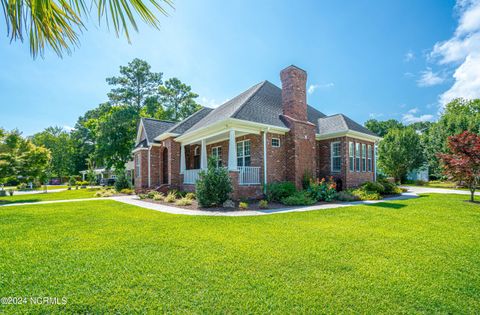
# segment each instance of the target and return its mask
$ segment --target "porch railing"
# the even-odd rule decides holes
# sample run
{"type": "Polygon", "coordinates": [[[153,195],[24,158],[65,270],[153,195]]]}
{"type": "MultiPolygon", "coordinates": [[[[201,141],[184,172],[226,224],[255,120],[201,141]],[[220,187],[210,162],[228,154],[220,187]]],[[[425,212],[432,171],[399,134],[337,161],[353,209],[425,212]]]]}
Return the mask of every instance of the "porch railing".
{"type": "Polygon", "coordinates": [[[238,167],[239,173],[239,184],[242,185],[253,185],[260,184],[260,167],[245,166],[243,167],[238,167]]]}
{"type": "Polygon", "coordinates": [[[184,170],[184,184],[195,184],[199,177],[199,172],[202,170],[200,169],[193,169],[189,170],[184,170]]]}

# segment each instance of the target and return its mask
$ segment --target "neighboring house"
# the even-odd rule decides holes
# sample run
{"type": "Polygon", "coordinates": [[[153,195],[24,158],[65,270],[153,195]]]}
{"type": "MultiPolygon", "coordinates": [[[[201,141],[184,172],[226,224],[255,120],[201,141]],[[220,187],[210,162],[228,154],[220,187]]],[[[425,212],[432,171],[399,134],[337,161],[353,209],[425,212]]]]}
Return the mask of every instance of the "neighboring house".
{"type": "MultiPolygon", "coordinates": [[[[109,169],[101,167],[103,168],[98,168],[94,169],[94,171],[96,178],[96,183],[100,183],[105,180],[115,180],[116,178],[115,172],[115,168],[113,168],[109,169]]],[[[129,161],[125,163],[125,173],[128,178],[133,178],[134,176],[134,163],[133,161],[129,161]]],[[[83,181],[87,180],[88,172],[90,171],[86,170],[80,171],[81,176],[83,181]]]]}
{"type": "Polygon", "coordinates": [[[356,186],[365,181],[375,180],[375,167],[374,146],[380,138],[369,130],[342,114],[327,116],[306,103],[306,87],[307,73],[298,67],[290,66],[280,72],[282,89],[267,81],[259,83],[215,109],[204,108],[179,123],[144,118],[139,122],[134,158],[135,188],[139,190],[147,188],[193,190],[200,170],[207,168],[207,157],[212,156],[218,157],[218,166],[227,167],[234,187],[234,198],[253,198],[262,196],[264,184],[281,181],[292,181],[301,189],[303,176],[309,173],[319,178],[333,176],[343,188],[356,186]]]}
{"type": "Polygon", "coordinates": [[[428,182],[429,180],[429,175],[428,164],[425,165],[417,169],[412,171],[407,174],[407,180],[415,181],[419,180],[421,181],[428,182]]]}

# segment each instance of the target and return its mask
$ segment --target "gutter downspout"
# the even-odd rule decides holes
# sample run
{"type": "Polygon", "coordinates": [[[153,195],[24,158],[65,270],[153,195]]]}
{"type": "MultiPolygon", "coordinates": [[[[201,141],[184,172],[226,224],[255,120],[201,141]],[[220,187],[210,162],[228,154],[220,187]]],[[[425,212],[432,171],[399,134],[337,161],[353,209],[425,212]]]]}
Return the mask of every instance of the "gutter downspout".
{"type": "Polygon", "coordinates": [[[149,146],[148,151],[148,187],[151,187],[151,164],[150,166],[151,162],[151,150],[152,146],[149,146]]]}
{"type": "Polygon", "coordinates": [[[267,130],[264,130],[263,135],[263,151],[264,169],[264,188],[263,190],[266,195],[267,176],[267,130]]]}

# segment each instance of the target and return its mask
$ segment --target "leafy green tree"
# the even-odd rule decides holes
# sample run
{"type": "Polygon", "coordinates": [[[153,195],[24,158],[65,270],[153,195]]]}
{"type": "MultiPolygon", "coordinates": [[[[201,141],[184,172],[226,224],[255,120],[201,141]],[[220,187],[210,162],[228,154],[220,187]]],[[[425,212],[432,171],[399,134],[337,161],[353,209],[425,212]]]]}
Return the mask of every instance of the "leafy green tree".
{"type": "Polygon", "coordinates": [[[438,121],[430,126],[422,135],[422,141],[425,148],[425,152],[429,167],[430,174],[438,177],[442,176],[442,169],[439,162],[438,153],[448,153],[448,137],[456,135],[466,131],[480,133],[480,99],[469,100],[461,99],[455,99],[446,106],[438,121]]]}
{"type": "Polygon", "coordinates": [[[104,165],[108,168],[114,167],[117,170],[123,170],[125,167],[125,163],[131,159],[131,151],[133,148],[135,139],[137,122],[139,117],[139,114],[135,107],[129,106],[115,106],[111,108],[110,112],[99,120],[98,131],[96,138],[95,151],[97,158],[105,163],[104,165]]]}
{"type": "Polygon", "coordinates": [[[184,119],[197,111],[202,107],[194,101],[199,96],[191,91],[191,87],[183,83],[178,78],[171,78],[166,81],[164,85],[160,87],[160,93],[159,102],[166,110],[168,118],[173,121],[178,121],[184,119]]]}
{"type": "MultiPolygon", "coordinates": [[[[88,111],[78,119],[74,129],[71,133],[72,144],[74,148],[73,163],[74,169],[73,173],[77,174],[81,171],[87,169],[86,159],[95,154],[95,146],[99,127],[100,119],[108,114],[113,106],[109,103],[102,103],[96,108],[88,111]]],[[[102,162],[97,160],[96,163],[102,164],[102,162]]]]}
{"type": "Polygon", "coordinates": [[[401,129],[391,129],[384,137],[382,141],[380,141],[378,149],[378,166],[388,175],[394,177],[397,182],[405,179],[408,172],[416,169],[422,166],[424,162],[423,148],[421,144],[420,137],[413,128],[403,128],[401,129]]]}
{"type": "Polygon", "coordinates": [[[74,149],[70,134],[60,127],[48,127],[43,131],[35,134],[31,139],[34,144],[38,146],[42,146],[50,150],[51,154],[51,168],[50,166],[51,176],[56,177],[64,178],[73,173],[74,172],[73,163],[73,159],[74,149]]]}
{"type": "Polygon", "coordinates": [[[371,119],[365,122],[365,127],[379,136],[382,137],[387,134],[389,130],[394,129],[401,129],[406,127],[400,122],[394,119],[387,120],[385,121],[380,121],[375,119],[371,119]]]}
{"type": "Polygon", "coordinates": [[[1,131],[0,136],[0,183],[4,183],[13,180],[17,180],[25,183],[30,181],[41,180],[45,179],[50,161],[50,151],[46,148],[34,145],[30,140],[23,138],[18,130],[14,130],[10,132],[1,131]]]}
{"type": "Polygon", "coordinates": [[[151,66],[146,61],[136,58],[125,66],[120,66],[120,76],[116,77],[111,77],[106,79],[107,83],[117,87],[112,89],[108,95],[109,98],[112,103],[118,105],[129,105],[134,106],[139,110],[144,106],[146,101],[149,100],[150,102],[155,101],[158,97],[158,92],[162,82],[162,73],[151,72],[151,66]]]}
{"type": "Polygon", "coordinates": [[[168,15],[165,6],[172,6],[172,0],[151,0],[147,1],[137,0],[93,0],[89,1],[83,0],[59,1],[31,0],[0,0],[5,19],[7,31],[11,41],[27,39],[30,45],[30,50],[33,57],[44,52],[45,46],[50,46],[60,57],[65,52],[70,53],[72,46],[79,46],[79,34],[86,30],[86,25],[92,13],[100,26],[102,21],[114,29],[116,36],[123,34],[130,42],[130,27],[138,32],[137,18],[158,29],[160,23],[157,14],[168,15]]]}

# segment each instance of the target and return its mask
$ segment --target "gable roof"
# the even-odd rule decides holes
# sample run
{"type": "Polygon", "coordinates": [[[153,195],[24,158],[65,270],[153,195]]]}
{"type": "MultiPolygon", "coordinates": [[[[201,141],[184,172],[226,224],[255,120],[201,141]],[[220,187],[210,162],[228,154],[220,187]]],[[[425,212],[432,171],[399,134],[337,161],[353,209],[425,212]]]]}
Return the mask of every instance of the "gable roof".
{"type": "Polygon", "coordinates": [[[342,114],[337,114],[335,115],[319,118],[317,123],[318,129],[318,133],[321,135],[325,135],[342,132],[354,131],[366,134],[372,136],[378,137],[379,136],[368,129],[354,121],[348,117],[342,114]]]}
{"type": "MultiPolygon", "coordinates": [[[[282,96],[281,89],[268,81],[264,81],[251,87],[242,93],[213,110],[185,132],[191,132],[208,126],[216,122],[230,118],[232,118],[280,127],[287,127],[280,118],[282,114],[282,96]]],[[[310,122],[317,124],[318,119],[326,115],[307,104],[307,115],[310,122]]]]}
{"type": "Polygon", "coordinates": [[[170,121],[166,121],[149,118],[141,118],[141,123],[143,126],[145,133],[147,142],[149,143],[153,143],[154,142],[154,138],[166,131],[174,125],[175,125],[175,123],[170,121]]]}
{"type": "Polygon", "coordinates": [[[182,134],[210,113],[214,109],[206,107],[202,107],[202,108],[188,117],[181,121],[177,123],[165,132],[176,134],[182,134]]]}

